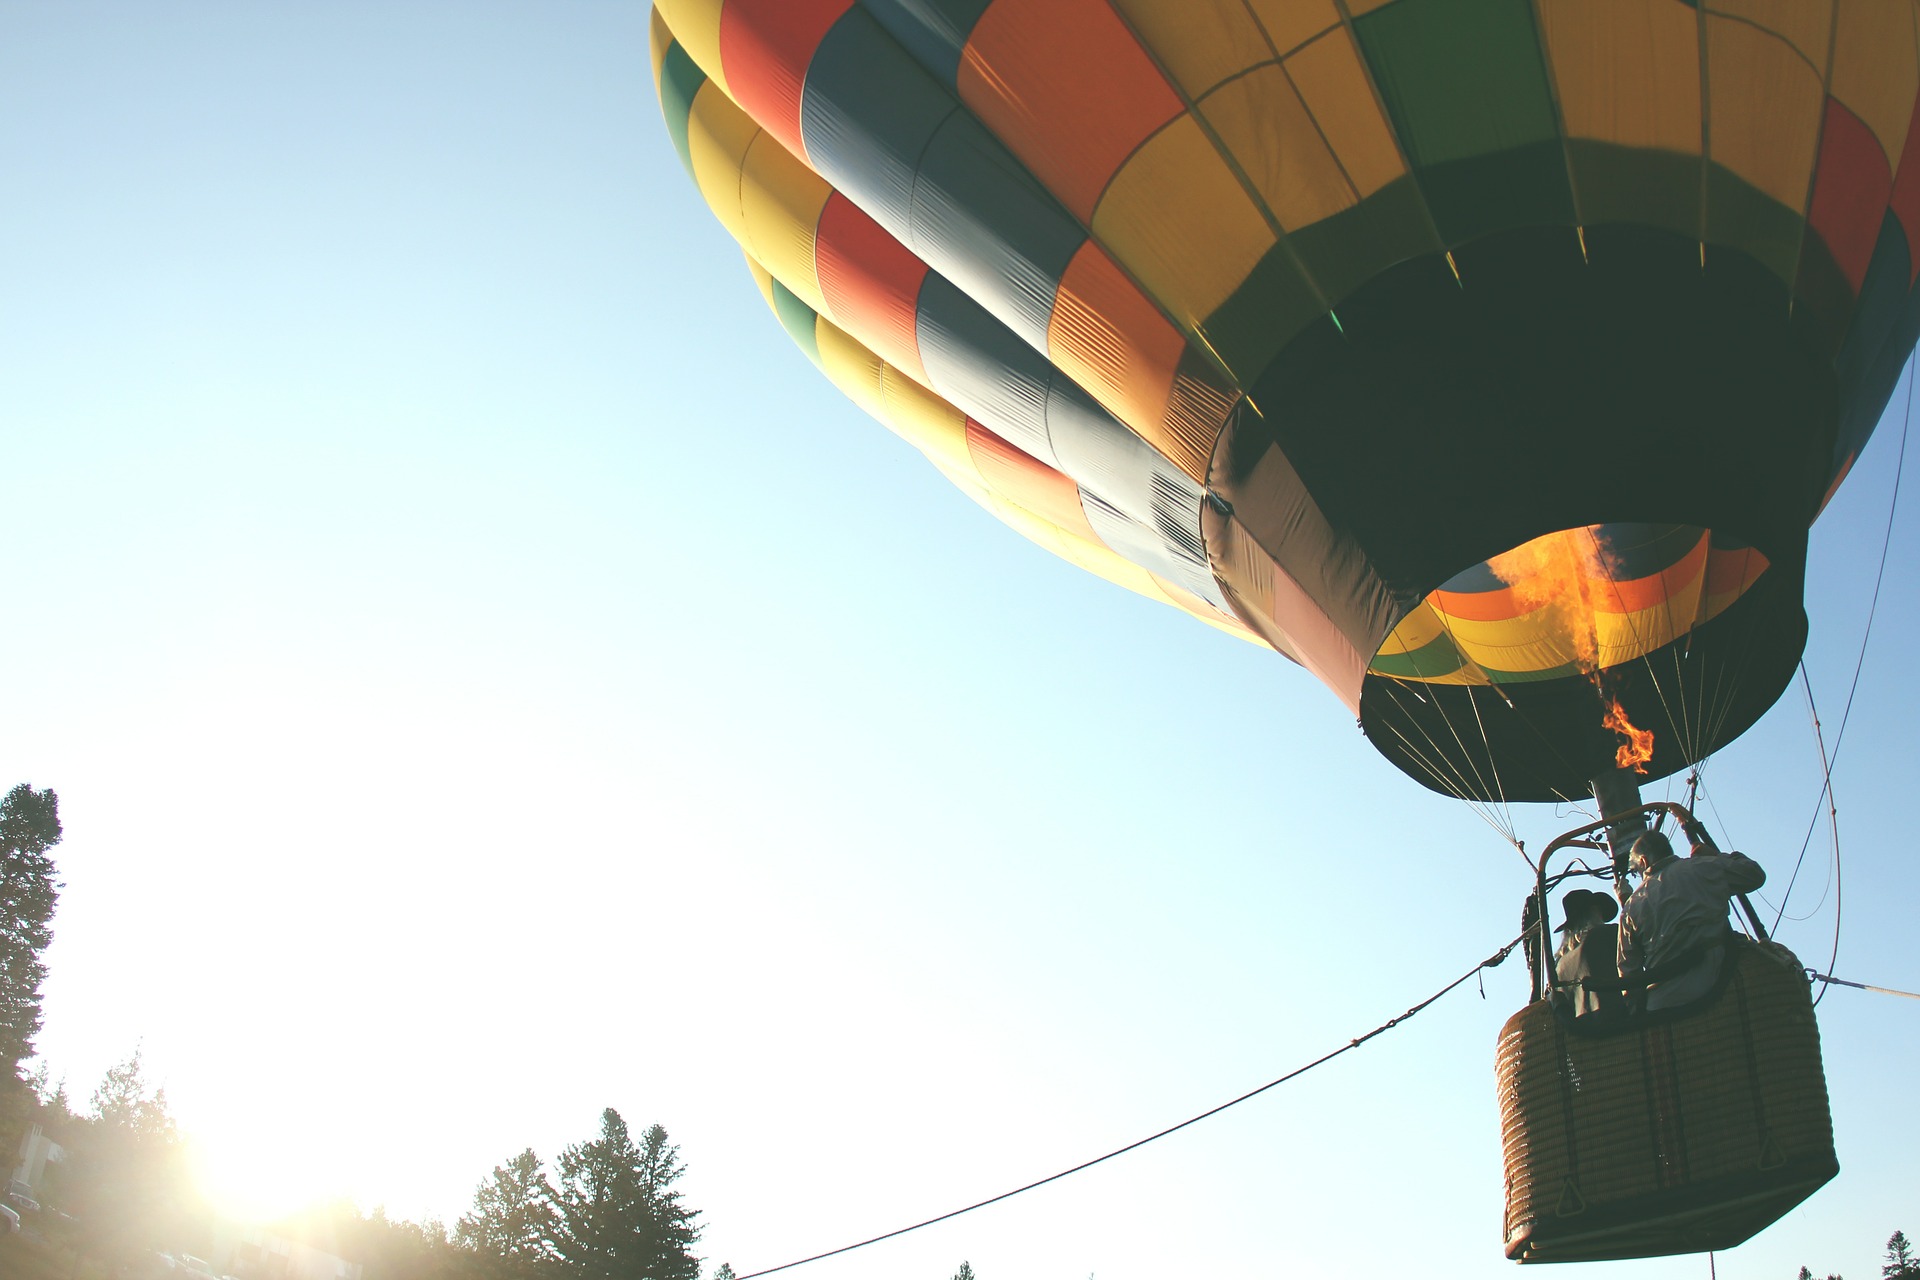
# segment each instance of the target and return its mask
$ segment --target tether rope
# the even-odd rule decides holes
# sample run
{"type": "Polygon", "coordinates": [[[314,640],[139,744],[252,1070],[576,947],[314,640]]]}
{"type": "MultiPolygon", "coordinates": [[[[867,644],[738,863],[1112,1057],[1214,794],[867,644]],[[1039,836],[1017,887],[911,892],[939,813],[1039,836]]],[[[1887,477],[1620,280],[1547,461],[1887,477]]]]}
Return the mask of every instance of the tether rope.
{"type": "Polygon", "coordinates": [[[972,1204],[868,1239],[776,1266],[740,1275],[736,1280],[753,1280],[892,1239],[1000,1202],[1067,1177],[1134,1150],[1218,1114],[1296,1078],[1356,1048],[1408,1020],[1483,971],[1500,965],[1537,925],[1508,942],[1494,954],[1430,996],[1363,1035],[1270,1082],[1190,1118],[1134,1142],[1054,1174],[972,1204]]]}
{"type": "Polygon", "coordinates": [[[1810,980],[1816,980],[1826,984],[1841,986],[1911,999],[1920,999],[1920,993],[1911,992],[1868,984],[1849,981],[1808,969],[1806,972],[1810,980]]]}

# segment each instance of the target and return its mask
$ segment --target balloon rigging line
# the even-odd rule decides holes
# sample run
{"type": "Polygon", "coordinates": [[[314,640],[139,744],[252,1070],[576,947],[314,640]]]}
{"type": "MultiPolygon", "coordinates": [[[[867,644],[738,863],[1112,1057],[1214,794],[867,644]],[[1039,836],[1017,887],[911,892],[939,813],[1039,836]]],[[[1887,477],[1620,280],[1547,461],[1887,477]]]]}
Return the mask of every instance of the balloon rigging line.
{"type": "MultiPolygon", "coordinates": [[[[1717,741],[1734,709],[1739,692],[1739,681],[1734,669],[1736,664],[1726,662],[1716,674],[1710,702],[1703,702],[1702,718],[1708,722],[1706,729],[1709,741],[1717,741]]],[[[1749,635],[1747,643],[1750,652],[1752,639],[1749,635]]]]}
{"type": "Polygon", "coordinates": [[[774,1267],[740,1275],[737,1280],[751,1280],[835,1256],[890,1239],[984,1208],[1082,1171],[1170,1135],[1297,1078],[1330,1061],[1399,1026],[1485,970],[1500,965],[1525,938],[1540,927],[1537,923],[1442,989],[1368,1032],[1272,1081],[1217,1106],[1132,1143],[1049,1176],[955,1210],[886,1233],[774,1267]]]}
{"type": "MultiPolygon", "coordinates": [[[[1436,694],[1433,704],[1440,712],[1441,717],[1467,765],[1472,770],[1477,788],[1482,793],[1488,791],[1482,776],[1477,762],[1466,746],[1459,729],[1453,722],[1453,718],[1442,699],[1436,694]]],[[[1503,814],[1511,826],[1511,816],[1502,809],[1503,814]]],[[[1485,736],[1483,731],[1480,738],[1485,744],[1485,736]]],[[[1489,749],[1489,762],[1491,765],[1491,753],[1489,749]]]]}
{"type": "MultiPolygon", "coordinates": [[[[1699,742],[1703,739],[1696,732],[1696,720],[1704,721],[1704,706],[1700,715],[1696,716],[1688,696],[1690,691],[1682,664],[1681,650],[1675,645],[1669,643],[1668,650],[1672,662],[1677,704],[1681,713],[1681,722],[1675,727],[1681,739],[1683,757],[1692,766],[1697,766],[1699,742]]],[[[1670,600],[1668,605],[1670,634],[1673,628],[1670,600]]],[[[1652,655],[1646,655],[1645,660],[1652,672],[1652,655]]]]}
{"type": "MultiPolygon", "coordinates": [[[[1914,361],[1911,355],[1908,362],[1907,395],[1901,438],[1875,585],[1850,687],[1833,750],[1830,756],[1821,745],[1824,780],[1799,856],[1775,921],[1777,927],[1800,870],[1823,804],[1831,811],[1831,772],[1836,763],[1857,691],[1874,622],[1888,558],[1904,467],[1904,456],[1912,420],[1913,403],[1914,361]]],[[[1803,683],[1811,706],[1812,696],[1803,658],[1800,665],[1803,683]]],[[[1820,726],[1816,716],[1814,722],[1817,736],[1820,726]]],[[[1836,826],[1836,864],[1838,859],[1836,826]]]]}
{"type": "MultiPolygon", "coordinates": [[[[1388,725],[1390,730],[1412,757],[1436,784],[1457,799],[1467,800],[1466,793],[1448,779],[1420,747],[1395,725],[1388,725]]],[[[1492,826],[1493,818],[1481,811],[1482,818],[1492,826]]],[[[1480,812],[1481,806],[1474,805],[1476,812],[1480,812]]],[[[1432,745],[1429,737],[1428,746],[1432,745]]]]}
{"type": "MultiPolygon", "coordinates": [[[[1837,809],[1830,805],[1829,810],[1833,836],[1833,876],[1835,908],[1833,943],[1827,968],[1829,973],[1837,960],[1838,949],[1842,933],[1843,893],[1844,884],[1841,861],[1841,848],[1837,824],[1837,809]]],[[[1815,997],[1813,1003],[1815,1007],[1830,989],[1830,985],[1823,985],[1820,995],[1815,997]]]]}
{"type": "MultiPolygon", "coordinates": [[[[1705,681],[1699,691],[1698,717],[1703,741],[1711,743],[1721,741],[1721,736],[1736,704],[1739,692],[1739,681],[1735,671],[1740,662],[1722,662],[1717,664],[1709,686],[1705,681]]],[[[1696,764],[1712,755],[1710,749],[1696,764]]],[[[1752,641],[1750,636],[1747,642],[1750,650],[1752,641]]]]}
{"type": "MultiPolygon", "coordinates": [[[[1415,743],[1396,725],[1389,723],[1389,728],[1402,745],[1433,780],[1439,789],[1454,797],[1470,804],[1478,812],[1482,808],[1470,800],[1463,782],[1449,778],[1447,773],[1441,766],[1451,767],[1444,754],[1415,716],[1408,712],[1397,688],[1391,683],[1384,686],[1407,722],[1418,729],[1426,747],[1431,749],[1431,756],[1419,745],[1415,743]]],[[[1482,811],[1483,820],[1494,826],[1492,817],[1482,811]]]]}
{"type": "MultiPolygon", "coordinates": [[[[1498,811],[1503,821],[1495,822],[1490,815],[1495,810],[1488,804],[1486,818],[1515,848],[1521,848],[1510,807],[1506,802],[1489,740],[1477,706],[1473,699],[1472,685],[1467,685],[1467,696],[1474,713],[1481,741],[1488,749],[1489,766],[1495,770],[1495,793],[1500,796],[1498,811]]],[[[1475,781],[1480,783],[1478,790],[1482,792],[1486,791],[1484,780],[1479,777],[1479,771],[1447,712],[1437,692],[1433,704],[1438,710],[1460,749],[1462,757],[1475,772],[1475,781]]],[[[1461,645],[1452,632],[1449,616],[1442,610],[1436,607],[1433,611],[1443,633],[1456,651],[1465,658],[1469,651],[1461,645]]],[[[1492,678],[1479,664],[1468,657],[1468,661],[1492,684],[1492,678]]],[[[1423,728],[1423,735],[1428,737],[1429,744],[1444,758],[1444,753],[1423,728]]],[[[1457,798],[1465,800],[1464,779],[1462,789],[1455,793],[1457,798]]]]}
{"type": "MultiPolygon", "coordinates": [[[[1449,616],[1442,610],[1435,608],[1434,613],[1443,633],[1456,650],[1479,671],[1486,681],[1488,687],[1498,690],[1498,684],[1482,665],[1467,656],[1468,647],[1462,644],[1454,634],[1449,616]]],[[[1570,763],[1551,740],[1541,733],[1531,720],[1510,700],[1506,700],[1508,708],[1519,717],[1521,723],[1528,729],[1544,748],[1552,752],[1562,766],[1571,768],[1570,763]]],[[[1502,812],[1506,819],[1506,828],[1503,832],[1510,843],[1519,848],[1520,844],[1515,835],[1510,806],[1506,802],[1502,794],[1502,812]]],[[[1480,722],[1477,706],[1475,706],[1476,720],[1480,725],[1482,743],[1486,746],[1490,763],[1493,757],[1492,744],[1485,731],[1484,722],[1480,722]]],[[[1445,719],[1445,711],[1443,706],[1440,711],[1445,719]]],[[[1472,686],[1468,686],[1470,702],[1472,686]]],[[[1463,793],[1456,798],[1467,799],[1463,793]]],[[[1461,746],[1463,753],[1466,749],[1462,742],[1461,746]]],[[[1435,705],[1439,705],[1437,698],[1435,705]]]]}
{"type": "Polygon", "coordinates": [[[1745,630],[1739,641],[1743,647],[1736,661],[1717,662],[1711,689],[1702,688],[1700,716],[1706,742],[1718,742],[1737,703],[1740,687],[1737,672],[1744,667],[1758,636],[1751,630],[1745,630]]]}
{"type": "MultiPolygon", "coordinates": [[[[1396,726],[1389,724],[1389,728],[1411,757],[1440,789],[1465,804],[1516,851],[1530,870],[1537,870],[1537,865],[1518,837],[1510,808],[1503,795],[1499,806],[1473,799],[1466,787],[1464,778],[1453,768],[1445,752],[1416,716],[1406,710],[1406,704],[1401,696],[1402,682],[1388,681],[1383,686],[1408,723],[1417,728],[1426,745],[1425,751],[1396,726]]],[[[1469,686],[1468,699],[1475,712],[1483,743],[1487,743],[1491,763],[1491,750],[1476,702],[1469,686]]],[[[1466,749],[1462,742],[1461,747],[1464,756],[1466,749]]]]}
{"type": "Polygon", "coordinates": [[[1494,778],[1495,790],[1502,811],[1511,826],[1511,808],[1504,790],[1504,784],[1500,776],[1497,758],[1492,748],[1478,704],[1473,686],[1467,686],[1467,700],[1475,716],[1476,726],[1479,730],[1482,741],[1487,745],[1489,766],[1494,778]]]}
{"type": "MultiPolygon", "coordinates": [[[[1824,748],[1822,723],[1804,662],[1800,666],[1800,676],[1811,728],[1826,784],[1819,799],[1824,802],[1830,823],[1838,820],[1831,794],[1829,758],[1824,748]]],[[[1794,869],[1776,910],[1775,930],[1784,917],[1799,923],[1813,918],[1824,904],[1832,881],[1832,862],[1828,867],[1828,880],[1818,901],[1802,915],[1785,917],[1787,902],[1794,890],[1822,810],[1817,807],[1803,840],[1794,869]]]]}
{"type": "Polygon", "coordinates": [[[1699,803],[1703,800],[1712,811],[1715,822],[1727,843],[1737,847],[1739,842],[1732,837],[1730,826],[1721,815],[1713,798],[1706,788],[1705,772],[1712,758],[1711,754],[1696,762],[1687,779],[1688,793],[1684,804],[1689,811],[1697,812],[1699,803]]]}
{"type": "MultiPolygon", "coordinates": [[[[1532,735],[1542,749],[1551,753],[1562,767],[1572,770],[1571,763],[1555,742],[1549,737],[1541,732],[1538,727],[1519,706],[1509,702],[1510,708],[1532,735]]],[[[1491,754],[1491,743],[1487,746],[1491,754]]]]}
{"type": "Polygon", "coordinates": [[[1509,812],[1505,825],[1495,819],[1492,806],[1472,799],[1463,777],[1453,768],[1445,752],[1426,729],[1418,717],[1408,711],[1395,681],[1383,685],[1405,719],[1419,731],[1428,751],[1415,744],[1396,726],[1388,726],[1409,753],[1441,790],[1466,804],[1509,843],[1521,852],[1523,860],[1526,856],[1518,841],[1509,812]]]}

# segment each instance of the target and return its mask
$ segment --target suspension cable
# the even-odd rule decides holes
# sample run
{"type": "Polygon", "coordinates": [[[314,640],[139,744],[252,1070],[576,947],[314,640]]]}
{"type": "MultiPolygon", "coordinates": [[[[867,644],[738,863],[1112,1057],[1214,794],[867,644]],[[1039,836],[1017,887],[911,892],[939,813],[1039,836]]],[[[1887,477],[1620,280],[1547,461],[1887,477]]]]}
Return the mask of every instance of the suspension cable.
{"type": "MultiPolygon", "coordinates": [[[[1835,905],[1833,943],[1827,968],[1830,973],[1836,961],[1842,933],[1843,897],[1844,884],[1841,863],[1841,849],[1837,825],[1837,811],[1830,803],[1829,810],[1831,815],[1833,843],[1833,878],[1835,905]]],[[[1813,1003],[1816,1007],[1832,987],[1824,984],[1820,994],[1814,998],[1813,1003]]]]}
{"type": "MultiPolygon", "coordinates": [[[[1815,747],[1822,767],[1823,787],[1817,803],[1823,806],[1837,841],[1837,810],[1831,787],[1830,759],[1824,744],[1824,728],[1810,683],[1810,679],[1803,660],[1800,666],[1800,676],[1815,747]]],[[[1787,900],[1794,890],[1823,809],[1817,807],[1807,829],[1794,867],[1777,909],[1774,925],[1776,930],[1785,913],[1787,900]]],[[[1820,900],[1803,915],[1792,917],[1796,922],[1811,919],[1824,904],[1827,891],[1824,887],[1820,900]]],[[[1828,870],[1828,887],[1831,883],[1832,865],[1830,860],[1828,870]]]]}
{"type": "MultiPolygon", "coordinates": [[[[1820,746],[1823,768],[1823,784],[1798,858],[1777,912],[1775,927],[1784,915],[1786,904],[1800,871],[1823,805],[1833,814],[1834,810],[1831,795],[1831,775],[1838,758],[1856,695],[1874,622],[1888,558],[1904,467],[1904,456],[1912,421],[1914,382],[1914,361],[1910,354],[1907,369],[1907,393],[1903,425],[1875,585],[1848,695],[1832,752],[1827,753],[1822,739],[1820,746]]],[[[1800,667],[1811,710],[1812,693],[1803,658],[1800,667]]],[[[1836,867],[1838,862],[1837,819],[1837,813],[1834,817],[1836,867]]],[[[1820,737],[1819,721],[1816,713],[1814,719],[1816,738],[1820,737]]]]}
{"type": "Polygon", "coordinates": [[[1500,965],[1528,934],[1540,928],[1539,923],[1427,998],[1361,1036],[1272,1081],[1206,1111],[1129,1144],[1049,1176],[955,1210],[877,1236],[780,1265],[741,1275],[737,1280],[751,1280],[831,1257],[913,1232],[1008,1199],[1082,1171],[1170,1135],[1297,1078],[1404,1023],[1486,969],[1500,965]]]}
{"type": "MultiPolygon", "coordinates": [[[[1517,837],[1510,810],[1503,806],[1498,810],[1490,803],[1476,800],[1464,774],[1454,767],[1445,749],[1426,728],[1418,715],[1409,710],[1402,698],[1402,681],[1382,681],[1382,687],[1408,725],[1418,732],[1426,745],[1425,751],[1390,721],[1388,727],[1410,756],[1436,784],[1439,789],[1468,805],[1483,821],[1526,858],[1525,851],[1517,837]],[[1505,822],[1494,817],[1497,811],[1505,822]]],[[[1460,758],[1472,767],[1470,755],[1441,707],[1439,712],[1460,749],[1460,758]]],[[[1425,705],[1439,705],[1413,689],[1409,691],[1425,705]]]]}

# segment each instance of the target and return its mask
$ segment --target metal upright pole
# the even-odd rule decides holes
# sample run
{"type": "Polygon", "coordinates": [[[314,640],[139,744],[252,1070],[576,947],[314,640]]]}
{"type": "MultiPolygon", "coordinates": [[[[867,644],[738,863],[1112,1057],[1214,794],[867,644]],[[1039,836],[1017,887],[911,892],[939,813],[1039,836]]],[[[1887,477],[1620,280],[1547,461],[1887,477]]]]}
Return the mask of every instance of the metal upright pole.
{"type": "Polygon", "coordinates": [[[1607,841],[1614,869],[1616,894],[1623,907],[1629,895],[1626,872],[1629,851],[1635,840],[1649,829],[1645,814],[1631,811],[1639,807],[1641,799],[1635,775],[1627,769],[1617,769],[1591,779],[1591,786],[1604,818],[1612,819],[1617,815],[1625,815],[1607,827],[1607,841]]]}
{"type": "Polygon", "coordinates": [[[1621,908],[1621,926],[1616,935],[1616,970],[1623,958],[1621,950],[1626,938],[1625,911],[1630,895],[1627,873],[1629,852],[1634,842],[1648,830],[1646,815],[1637,811],[1641,801],[1638,785],[1628,769],[1619,768],[1590,780],[1604,819],[1622,815],[1619,821],[1610,823],[1607,829],[1607,843],[1613,866],[1615,894],[1621,908]]]}

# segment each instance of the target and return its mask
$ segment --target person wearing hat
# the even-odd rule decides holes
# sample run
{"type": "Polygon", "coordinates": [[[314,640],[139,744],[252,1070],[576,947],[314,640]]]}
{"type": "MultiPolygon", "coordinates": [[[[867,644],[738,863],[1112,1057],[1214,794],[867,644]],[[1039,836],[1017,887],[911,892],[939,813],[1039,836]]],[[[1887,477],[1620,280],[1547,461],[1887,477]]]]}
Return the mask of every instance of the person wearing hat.
{"type": "Polygon", "coordinates": [[[1649,1012],[1691,1003],[1712,992],[1724,963],[1726,946],[1733,935],[1728,916],[1732,896],[1761,888],[1766,878],[1763,868],[1737,851],[1721,854],[1705,842],[1695,842],[1688,859],[1677,858],[1666,836],[1650,830],[1635,841],[1629,855],[1631,869],[1641,876],[1641,883],[1626,903],[1620,926],[1620,974],[1630,980],[1650,980],[1645,1007],[1649,1012]]]}
{"type": "Polygon", "coordinates": [[[1612,896],[1576,888],[1561,899],[1566,918],[1556,931],[1565,935],[1555,954],[1556,983],[1569,995],[1569,1008],[1576,1017],[1624,1009],[1616,964],[1617,928],[1611,923],[1618,910],[1612,896]]]}

